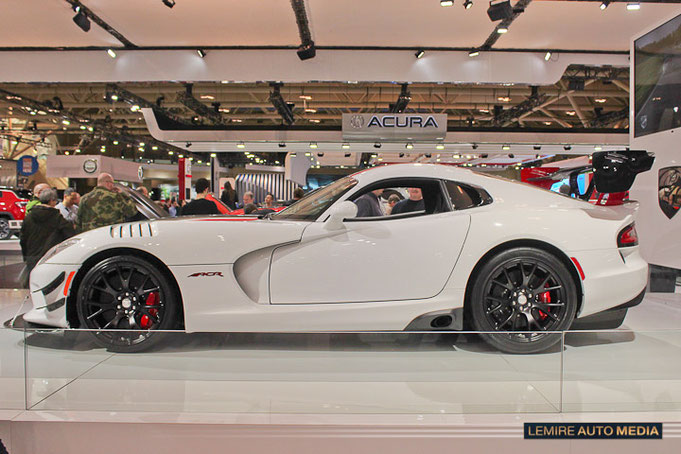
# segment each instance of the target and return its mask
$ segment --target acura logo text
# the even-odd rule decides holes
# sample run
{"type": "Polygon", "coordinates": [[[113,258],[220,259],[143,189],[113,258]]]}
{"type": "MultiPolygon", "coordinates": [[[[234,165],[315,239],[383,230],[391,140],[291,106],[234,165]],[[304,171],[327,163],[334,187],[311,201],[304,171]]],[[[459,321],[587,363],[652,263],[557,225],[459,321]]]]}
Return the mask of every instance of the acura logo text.
{"type": "Polygon", "coordinates": [[[209,277],[216,276],[223,277],[222,272],[198,272],[190,275],[187,277],[209,277]]]}
{"type": "Polygon", "coordinates": [[[438,125],[433,116],[424,117],[420,116],[406,116],[402,117],[392,116],[384,116],[380,117],[376,116],[372,116],[366,128],[376,127],[387,128],[412,128],[416,127],[425,128],[429,127],[438,128],[438,125]]]}

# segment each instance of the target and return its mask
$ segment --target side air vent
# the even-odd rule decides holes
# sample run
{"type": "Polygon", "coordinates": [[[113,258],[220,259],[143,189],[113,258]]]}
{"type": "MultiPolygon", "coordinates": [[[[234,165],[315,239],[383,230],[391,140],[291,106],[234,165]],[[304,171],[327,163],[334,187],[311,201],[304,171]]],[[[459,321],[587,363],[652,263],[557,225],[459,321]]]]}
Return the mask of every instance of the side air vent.
{"type": "Polygon", "coordinates": [[[115,225],[110,227],[110,234],[112,238],[132,238],[153,237],[153,231],[150,223],[143,222],[145,223],[131,223],[115,225]]]}

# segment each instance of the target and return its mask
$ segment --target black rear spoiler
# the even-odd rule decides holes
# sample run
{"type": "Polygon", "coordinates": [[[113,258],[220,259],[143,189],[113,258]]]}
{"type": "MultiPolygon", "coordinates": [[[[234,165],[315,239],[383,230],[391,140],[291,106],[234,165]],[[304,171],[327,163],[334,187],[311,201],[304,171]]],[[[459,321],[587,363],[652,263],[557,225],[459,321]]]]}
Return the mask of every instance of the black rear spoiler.
{"type": "Polygon", "coordinates": [[[649,153],[644,150],[623,150],[619,151],[604,151],[592,153],[592,163],[594,175],[593,180],[596,190],[601,193],[609,193],[624,192],[629,190],[633,184],[637,174],[647,171],[651,169],[655,158],[653,153],[649,153]]]}

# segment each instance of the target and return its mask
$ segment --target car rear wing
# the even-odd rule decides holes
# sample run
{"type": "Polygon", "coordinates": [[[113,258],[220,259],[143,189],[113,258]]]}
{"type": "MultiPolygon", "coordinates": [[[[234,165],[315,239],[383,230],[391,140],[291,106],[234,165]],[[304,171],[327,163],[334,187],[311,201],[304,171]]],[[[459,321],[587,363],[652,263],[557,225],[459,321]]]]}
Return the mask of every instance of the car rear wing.
{"type": "Polygon", "coordinates": [[[597,191],[601,193],[615,193],[628,191],[632,186],[637,175],[651,169],[655,158],[653,153],[649,153],[643,150],[624,150],[620,151],[605,151],[592,153],[592,163],[594,176],[592,181],[597,191]]]}

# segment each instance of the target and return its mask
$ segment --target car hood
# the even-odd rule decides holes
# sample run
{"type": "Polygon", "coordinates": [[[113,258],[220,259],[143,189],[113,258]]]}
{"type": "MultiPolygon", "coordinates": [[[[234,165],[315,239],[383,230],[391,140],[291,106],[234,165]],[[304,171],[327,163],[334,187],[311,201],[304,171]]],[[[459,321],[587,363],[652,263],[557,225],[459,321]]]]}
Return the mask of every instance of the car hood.
{"type": "Polygon", "coordinates": [[[264,248],[299,241],[308,222],[277,221],[240,216],[197,216],[126,223],[96,229],[76,236],[80,241],[50,258],[46,263],[73,264],[81,264],[92,255],[110,249],[131,248],[144,250],[158,258],[167,265],[223,264],[233,263],[240,257],[250,252],[264,248]]]}

